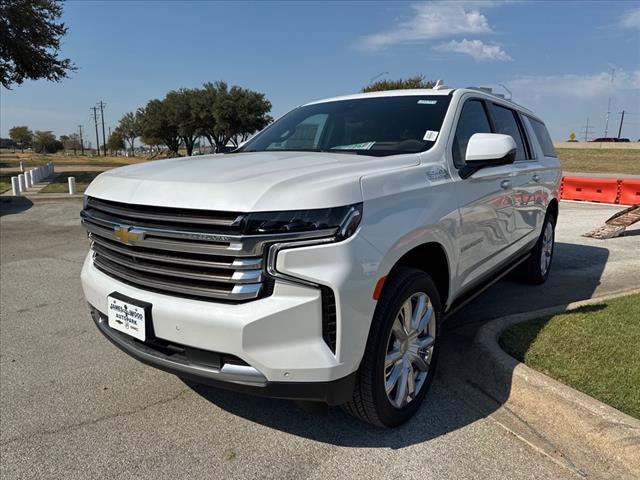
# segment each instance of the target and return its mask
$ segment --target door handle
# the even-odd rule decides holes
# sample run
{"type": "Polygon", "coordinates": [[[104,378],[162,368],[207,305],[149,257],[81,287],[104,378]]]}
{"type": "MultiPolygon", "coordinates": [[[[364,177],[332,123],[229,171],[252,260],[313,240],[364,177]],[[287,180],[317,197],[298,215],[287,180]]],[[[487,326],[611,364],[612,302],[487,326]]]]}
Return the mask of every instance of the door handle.
{"type": "Polygon", "coordinates": [[[510,180],[506,180],[506,179],[501,181],[500,185],[502,189],[508,189],[511,185],[511,184],[510,180]]]}
{"type": "Polygon", "coordinates": [[[541,178],[539,174],[535,173],[537,174],[534,174],[532,178],[534,182],[539,182],[541,178]]]}

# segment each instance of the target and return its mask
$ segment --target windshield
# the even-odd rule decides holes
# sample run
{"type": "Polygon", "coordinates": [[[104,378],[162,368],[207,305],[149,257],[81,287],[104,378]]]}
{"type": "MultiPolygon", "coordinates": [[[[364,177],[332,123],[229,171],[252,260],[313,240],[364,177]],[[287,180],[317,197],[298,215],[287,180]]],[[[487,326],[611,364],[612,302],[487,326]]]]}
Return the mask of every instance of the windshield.
{"type": "Polygon", "coordinates": [[[451,96],[404,96],[367,98],[320,103],[301,107],[289,112],[243,146],[236,152],[275,151],[303,151],[349,153],[378,156],[382,156],[426,151],[434,145],[440,130],[451,96]]]}

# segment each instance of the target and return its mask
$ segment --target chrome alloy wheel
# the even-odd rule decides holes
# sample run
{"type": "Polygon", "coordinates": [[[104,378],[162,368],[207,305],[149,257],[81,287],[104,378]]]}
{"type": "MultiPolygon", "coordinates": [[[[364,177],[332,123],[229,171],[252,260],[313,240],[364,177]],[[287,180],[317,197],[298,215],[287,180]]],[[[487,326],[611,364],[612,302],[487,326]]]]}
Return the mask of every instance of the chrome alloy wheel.
{"type": "Polygon", "coordinates": [[[554,233],[552,224],[549,220],[546,224],[542,240],[540,259],[540,270],[543,276],[546,274],[550,266],[554,245],[554,233]]]}
{"type": "Polygon", "coordinates": [[[423,292],[417,292],[407,299],[399,310],[394,321],[388,338],[384,369],[385,388],[388,399],[395,408],[402,408],[416,398],[427,378],[433,353],[436,333],[436,318],[433,306],[427,294],[423,292]]]}

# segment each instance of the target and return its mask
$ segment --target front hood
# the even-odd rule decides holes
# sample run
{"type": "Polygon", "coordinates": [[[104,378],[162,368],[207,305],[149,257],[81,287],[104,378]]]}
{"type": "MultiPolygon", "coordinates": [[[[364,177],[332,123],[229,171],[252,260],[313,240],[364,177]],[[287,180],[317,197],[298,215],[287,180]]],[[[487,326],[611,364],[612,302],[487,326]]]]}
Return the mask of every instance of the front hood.
{"type": "Polygon", "coordinates": [[[418,163],[418,155],[404,155],[389,157],[374,157],[346,154],[303,152],[254,152],[245,153],[191,157],[141,163],[111,170],[98,176],[86,190],[86,194],[102,199],[135,204],[171,207],[244,212],[321,208],[357,203],[363,201],[359,179],[365,175],[391,169],[404,168],[418,163]]]}

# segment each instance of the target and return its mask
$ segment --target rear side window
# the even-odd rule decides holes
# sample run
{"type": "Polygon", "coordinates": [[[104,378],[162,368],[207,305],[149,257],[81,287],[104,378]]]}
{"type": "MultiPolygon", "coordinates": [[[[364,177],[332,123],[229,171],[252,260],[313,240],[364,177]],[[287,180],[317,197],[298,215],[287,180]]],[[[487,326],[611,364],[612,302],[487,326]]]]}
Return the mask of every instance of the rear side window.
{"type": "Polygon", "coordinates": [[[483,103],[478,100],[468,100],[465,103],[461,112],[453,142],[453,149],[452,153],[455,166],[459,168],[464,166],[467,147],[469,141],[472,135],[476,133],[491,133],[491,127],[483,103]]]}
{"type": "Polygon", "coordinates": [[[516,161],[526,160],[528,158],[526,149],[522,135],[515,112],[511,109],[505,108],[499,105],[493,104],[492,110],[495,126],[495,133],[510,135],[514,140],[517,146],[516,161]]]}
{"type": "Polygon", "coordinates": [[[537,139],[542,149],[544,156],[555,157],[557,156],[550,136],[546,127],[543,123],[536,120],[530,117],[527,117],[533,129],[537,139]]]}

